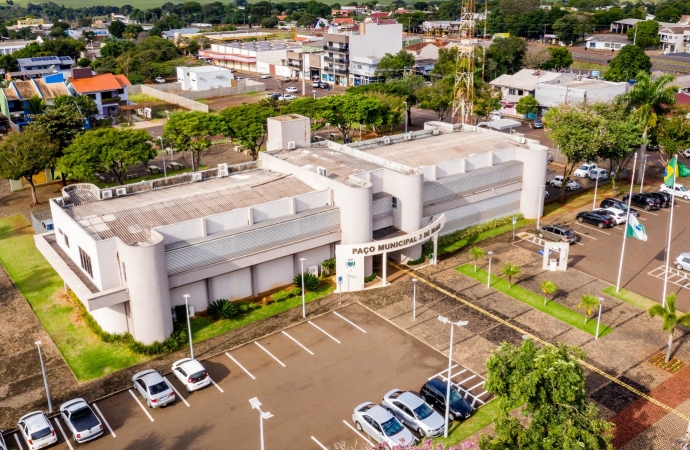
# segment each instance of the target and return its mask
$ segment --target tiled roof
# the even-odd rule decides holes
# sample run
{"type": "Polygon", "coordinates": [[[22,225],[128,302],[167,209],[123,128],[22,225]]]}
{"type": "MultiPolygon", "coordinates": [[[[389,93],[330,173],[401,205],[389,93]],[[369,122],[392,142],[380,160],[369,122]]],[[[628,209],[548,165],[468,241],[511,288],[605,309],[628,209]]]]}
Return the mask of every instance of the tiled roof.
{"type": "Polygon", "coordinates": [[[423,49],[427,46],[431,45],[435,45],[429,42],[423,42],[421,43],[415,44],[404,47],[404,50],[411,51],[418,51],[423,49]]]}
{"type": "Polygon", "coordinates": [[[6,88],[3,89],[4,94],[8,101],[12,101],[20,99],[19,98],[16,91],[11,85],[10,87],[6,88]]]}
{"type": "Polygon", "coordinates": [[[70,82],[76,91],[81,94],[96,92],[115,90],[121,89],[124,86],[131,85],[124,75],[115,75],[108,73],[104,74],[95,75],[89,78],[80,78],[78,79],[70,78],[70,82]]]}
{"type": "Polygon", "coordinates": [[[351,18],[335,18],[334,20],[333,18],[333,23],[338,24],[354,24],[354,20],[351,18]]]}
{"type": "Polygon", "coordinates": [[[34,80],[42,93],[44,98],[49,99],[53,99],[61,95],[70,95],[69,91],[66,86],[63,82],[55,83],[47,83],[42,79],[36,79],[34,80]]]}
{"type": "Polygon", "coordinates": [[[20,80],[15,80],[14,84],[16,88],[19,93],[19,98],[22,100],[27,100],[33,96],[40,96],[40,93],[34,84],[31,80],[24,81],[20,80]]]}

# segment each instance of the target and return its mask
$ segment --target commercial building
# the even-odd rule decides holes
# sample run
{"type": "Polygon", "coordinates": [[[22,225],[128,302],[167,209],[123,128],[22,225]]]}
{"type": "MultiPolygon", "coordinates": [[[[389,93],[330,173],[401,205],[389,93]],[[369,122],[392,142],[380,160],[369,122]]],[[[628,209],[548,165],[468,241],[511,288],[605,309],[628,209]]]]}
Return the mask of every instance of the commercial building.
{"type": "Polygon", "coordinates": [[[196,91],[220,88],[231,87],[232,81],[234,77],[231,70],[223,67],[213,66],[201,66],[199,67],[177,67],[177,75],[178,81],[181,85],[181,90],[187,90],[196,91]]]}
{"type": "Polygon", "coordinates": [[[68,36],[73,38],[78,39],[82,38],[84,33],[93,33],[96,39],[103,39],[108,37],[110,32],[105,28],[99,28],[86,27],[80,28],[68,29],[66,32],[68,36]]]}
{"type": "Polygon", "coordinates": [[[8,40],[6,41],[0,41],[0,55],[4,55],[11,54],[19,50],[23,49],[27,45],[33,41],[19,40],[8,40]]]}
{"type": "Polygon", "coordinates": [[[302,46],[294,41],[254,41],[252,42],[236,42],[224,44],[212,44],[210,49],[200,50],[198,55],[212,60],[214,65],[241,70],[284,76],[290,76],[290,69],[285,65],[288,50],[296,50],[302,46]]]}
{"type": "MultiPolygon", "coordinates": [[[[258,161],[229,167],[223,163],[209,170],[107,189],[84,183],[65,187],[61,197],[50,200],[54,231],[36,236],[36,245],[101,326],[110,333],[131,332],[136,340],[147,343],[166,338],[173,330],[171,307],[183,304],[185,293],[197,312],[205,310],[210,302],[221,298],[233,300],[255,297],[290,284],[304,260],[305,271],[319,273],[322,261],[335,257],[341,292],[363,290],[365,277],[373,272],[373,258],[401,261],[420,258],[422,243],[443,234],[484,221],[520,212],[532,219],[539,213],[546,173],[547,149],[533,140],[473,127],[429,121],[421,131],[343,145],[328,141],[310,145],[310,119],[296,115],[269,118],[267,148],[258,161]]],[[[385,286],[386,268],[384,263],[381,275],[385,286]]]]}
{"type": "Polygon", "coordinates": [[[196,35],[200,32],[200,28],[184,28],[180,29],[173,29],[162,31],[161,37],[165,39],[175,39],[181,36],[188,37],[192,37],[196,35]]]}
{"type": "Polygon", "coordinates": [[[616,97],[625,93],[630,85],[625,82],[612,82],[603,80],[586,78],[580,76],[574,80],[555,84],[541,83],[537,84],[534,97],[539,103],[540,107],[547,108],[569,103],[576,104],[586,102],[590,103],[601,102],[612,102],[616,97]]]}
{"type": "Polygon", "coordinates": [[[107,117],[118,116],[120,103],[126,105],[128,101],[128,94],[127,89],[131,84],[125,75],[121,74],[116,75],[109,73],[94,75],[90,68],[76,68],[72,70],[72,75],[68,81],[68,87],[74,95],[86,95],[93,99],[96,104],[98,111],[97,118],[102,119],[107,117]]]}
{"type": "Polygon", "coordinates": [[[537,85],[541,83],[548,84],[556,84],[575,79],[578,74],[546,71],[538,69],[523,69],[512,75],[506,74],[502,75],[491,81],[489,84],[500,89],[502,94],[501,107],[501,113],[509,115],[517,115],[515,107],[520,98],[529,95],[534,97],[537,85]]]}
{"type": "Polygon", "coordinates": [[[626,35],[614,34],[599,34],[590,36],[585,39],[586,43],[585,42],[586,49],[599,50],[618,51],[624,46],[633,43],[627,37],[626,35]]]}

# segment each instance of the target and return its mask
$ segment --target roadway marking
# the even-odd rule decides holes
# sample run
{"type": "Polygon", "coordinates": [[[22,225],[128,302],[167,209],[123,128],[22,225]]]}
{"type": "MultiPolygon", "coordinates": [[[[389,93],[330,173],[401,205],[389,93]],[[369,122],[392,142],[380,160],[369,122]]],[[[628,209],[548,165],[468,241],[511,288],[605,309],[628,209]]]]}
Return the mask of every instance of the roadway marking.
{"type": "Polygon", "coordinates": [[[257,341],[254,341],[255,344],[270,356],[283,367],[286,367],[284,363],[282,362],[275,356],[271,353],[265,348],[257,341]]]}
{"type": "Polygon", "coordinates": [[[365,436],[359,432],[356,428],[352,426],[347,422],[344,420],[343,419],[343,423],[352,430],[369,443],[371,443],[369,437],[365,436]]]}
{"type": "Polygon", "coordinates": [[[108,429],[114,438],[116,437],[116,436],[111,427],[98,407],[94,402],[92,405],[96,410],[105,424],[108,429]]]}
{"type": "Polygon", "coordinates": [[[470,391],[484,384],[487,381],[481,381],[481,382],[467,389],[469,391],[470,391]]]}
{"type": "Polygon", "coordinates": [[[229,354],[230,353],[225,352],[226,356],[227,356],[236,364],[249,376],[254,380],[256,380],[256,378],[245,368],[233,357],[229,354]]]}
{"type": "Polygon", "coordinates": [[[55,417],[54,420],[67,444],[70,449],[70,450],[74,450],[62,427],[57,417],[55,417]]]}
{"type": "MultiPolygon", "coordinates": [[[[598,240],[598,239],[588,235],[584,234],[578,234],[583,237],[588,237],[590,239],[594,240],[598,240]]],[[[582,243],[581,245],[583,245],[582,243]]]]}
{"type": "Polygon", "coordinates": [[[649,211],[645,211],[644,209],[643,209],[639,211],[647,214],[650,214],[656,216],[658,216],[658,214],[653,213],[649,211]]]}
{"type": "Polygon", "coordinates": [[[164,377],[165,380],[168,385],[184,403],[187,407],[190,407],[189,403],[186,400],[172,384],[167,378],[168,377],[164,377]]]}
{"type": "Polygon", "coordinates": [[[475,374],[467,378],[466,379],[459,382],[456,384],[460,385],[476,377],[477,375],[475,374]]]}
{"type": "Polygon", "coordinates": [[[328,450],[329,449],[322,444],[313,436],[311,436],[311,439],[324,450],[328,450]]]}
{"type": "MultiPolygon", "coordinates": [[[[437,377],[442,375],[443,373],[449,371],[446,369],[436,374],[429,378],[427,379],[430,380],[431,380],[437,377]]],[[[450,367],[451,370],[456,367],[458,367],[458,364],[455,364],[450,367]]]]}
{"type": "Polygon", "coordinates": [[[606,232],[603,231],[597,228],[591,227],[582,223],[578,222],[576,222],[576,225],[583,226],[581,227],[587,228],[591,230],[600,232],[605,234],[610,235],[610,233],[606,232]]]}
{"type": "MultiPolygon", "coordinates": [[[[423,283],[437,291],[492,319],[516,331],[522,335],[526,335],[531,339],[544,345],[554,346],[549,342],[542,339],[512,323],[499,317],[483,308],[462,298],[426,279],[418,273],[414,273],[407,268],[400,265],[392,261],[388,262],[398,270],[410,276],[414,276],[423,283]]],[[[604,377],[610,381],[617,384],[625,389],[659,407],[666,411],[675,415],[686,422],[690,422],[690,416],[687,415],[652,397],[627,383],[622,381],[599,368],[583,360],[577,362],[584,367],[604,377]]]]}
{"type": "Polygon", "coordinates": [[[154,420],[147,410],[145,408],[141,402],[132,391],[130,388],[128,391],[139,405],[151,422],[154,422],[154,420]]]}
{"type": "Polygon", "coordinates": [[[15,439],[18,446],[20,450],[23,450],[23,448],[18,437],[18,434],[14,434],[15,439]]]}
{"type": "Polygon", "coordinates": [[[210,379],[213,385],[222,393],[224,393],[223,389],[209,376],[210,379]]]}
{"type": "Polygon", "coordinates": [[[342,316],[342,315],[335,311],[333,311],[333,313],[353,326],[364,333],[366,333],[366,331],[346,318],[342,316]]]}
{"type": "Polygon", "coordinates": [[[302,348],[307,352],[313,356],[315,354],[307,348],[294,338],[284,331],[282,331],[282,333],[298,345],[302,348]]]}
{"type": "Polygon", "coordinates": [[[319,327],[311,321],[308,321],[309,325],[310,324],[326,335],[339,344],[341,344],[341,342],[331,335],[321,328],[319,327]]]}

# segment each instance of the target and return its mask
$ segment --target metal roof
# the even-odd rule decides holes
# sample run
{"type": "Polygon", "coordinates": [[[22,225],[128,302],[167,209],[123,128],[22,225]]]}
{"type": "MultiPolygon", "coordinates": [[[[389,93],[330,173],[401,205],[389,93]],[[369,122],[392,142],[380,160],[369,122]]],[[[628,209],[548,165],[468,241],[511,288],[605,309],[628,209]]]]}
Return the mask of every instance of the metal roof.
{"type": "Polygon", "coordinates": [[[283,150],[273,154],[273,156],[316,173],[318,167],[324,167],[327,171],[327,177],[348,185],[361,188],[360,184],[353,183],[348,181],[350,175],[352,175],[381,168],[381,166],[353,156],[340,152],[325,148],[317,148],[313,147],[309,149],[283,150]]]}

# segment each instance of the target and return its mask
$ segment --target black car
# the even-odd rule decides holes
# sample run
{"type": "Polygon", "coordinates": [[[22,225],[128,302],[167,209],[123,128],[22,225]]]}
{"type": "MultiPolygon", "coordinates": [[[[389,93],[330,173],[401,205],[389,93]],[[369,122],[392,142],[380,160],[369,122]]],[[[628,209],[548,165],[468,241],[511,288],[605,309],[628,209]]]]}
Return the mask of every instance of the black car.
{"type": "MultiPolygon", "coordinates": [[[[438,378],[434,378],[426,383],[420,390],[420,395],[423,400],[432,405],[444,411],[446,404],[445,400],[447,392],[447,386],[446,382],[438,378]]],[[[472,406],[451,386],[450,393],[449,420],[457,420],[466,419],[470,417],[473,411],[472,406]]]]}
{"type": "Polygon", "coordinates": [[[661,209],[662,208],[670,207],[672,199],[672,195],[668,193],[660,191],[659,192],[655,192],[647,193],[647,194],[657,198],[660,202],[661,209]]]}
{"type": "MultiPolygon", "coordinates": [[[[600,203],[600,208],[617,208],[626,211],[628,207],[627,202],[614,198],[606,198],[600,203]]],[[[639,212],[633,208],[630,208],[630,214],[639,217],[639,212]]]]}
{"type": "Polygon", "coordinates": [[[544,127],[543,123],[541,119],[535,119],[533,123],[533,128],[536,129],[541,129],[544,127]]]}
{"type": "Polygon", "coordinates": [[[613,227],[614,223],[613,219],[606,214],[601,213],[593,211],[579,212],[576,217],[580,223],[586,222],[597,226],[601,228],[613,227]]]}
{"type": "MultiPolygon", "coordinates": [[[[642,208],[646,211],[661,209],[661,203],[657,197],[645,193],[637,194],[633,194],[631,198],[631,204],[642,208]]],[[[625,194],[622,199],[623,201],[627,202],[630,194],[625,194]]]]}

